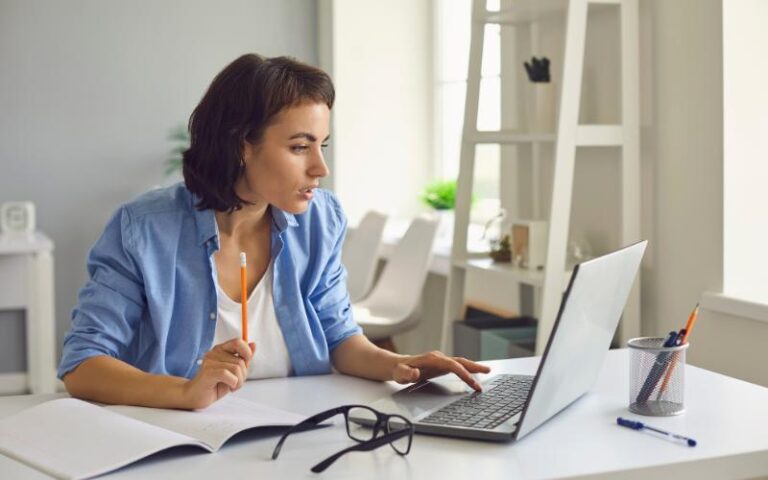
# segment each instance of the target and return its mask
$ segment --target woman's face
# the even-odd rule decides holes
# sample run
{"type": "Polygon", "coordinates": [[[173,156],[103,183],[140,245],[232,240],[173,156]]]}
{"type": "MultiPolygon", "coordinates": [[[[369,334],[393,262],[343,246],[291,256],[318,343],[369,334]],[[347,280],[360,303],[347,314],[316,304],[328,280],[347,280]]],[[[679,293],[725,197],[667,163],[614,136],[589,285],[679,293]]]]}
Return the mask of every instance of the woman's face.
{"type": "Polygon", "coordinates": [[[259,204],[267,203],[292,214],[305,212],[313,196],[313,190],[319,186],[319,179],[328,175],[329,171],[325,162],[322,148],[329,139],[330,109],[323,103],[306,102],[295,106],[285,108],[274,117],[271,125],[265,129],[262,141],[256,146],[246,142],[244,148],[245,173],[236,186],[236,192],[243,199],[259,204]]]}

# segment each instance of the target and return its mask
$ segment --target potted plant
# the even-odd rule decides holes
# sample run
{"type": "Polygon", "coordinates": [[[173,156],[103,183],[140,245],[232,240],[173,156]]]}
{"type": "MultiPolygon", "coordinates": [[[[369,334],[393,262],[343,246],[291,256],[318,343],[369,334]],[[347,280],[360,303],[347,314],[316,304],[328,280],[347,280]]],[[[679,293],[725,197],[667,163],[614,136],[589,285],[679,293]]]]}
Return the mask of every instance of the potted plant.
{"type": "Polygon", "coordinates": [[[454,215],[454,211],[457,184],[456,180],[440,180],[429,183],[424,189],[421,196],[421,200],[434,211],[435,216],[438,220],[439,224],[438,231],[438,236],[445,237],[451,236],[453,232],[454,215]]]}
{"type": "Polygon", "coordinates": [[[456,180],[442,180],[430,183],[425,188],[422,194],[421,198],[424,203],[433,209],[438,211],[443,210],[453,210],[455,205],[456,189],[456,180]]]}
{"type": "Polygon", "coordinates": [[[187,128],[185,124],[180,124],[170,130],[167,138],[175,145],[170,153],[171,155],[165,162],[166,167],[165,172],[166,176],[171,176],[182,170],[182,154],[190,147],[190,136],[187,128]]]}

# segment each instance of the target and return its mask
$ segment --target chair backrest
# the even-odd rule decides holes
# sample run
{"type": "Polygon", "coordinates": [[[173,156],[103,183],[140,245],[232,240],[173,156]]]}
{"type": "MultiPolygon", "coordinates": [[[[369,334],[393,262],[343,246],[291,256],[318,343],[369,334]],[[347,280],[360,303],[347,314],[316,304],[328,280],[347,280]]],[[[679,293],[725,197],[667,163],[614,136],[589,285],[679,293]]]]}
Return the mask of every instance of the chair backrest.
{"type": "Polygon", "coordinates": [[[342,252],[342,262],[347,270],[347,286],[351,301],[355,302],[363,299],[371,288],[379,257],[378,253],[382,239],[384,229],[387,219],[387,215],[374,211],[368,211],[360,222],[357,228],[349,232],[344,244],[342,252]]]}
{"type": "Polygon", "coordinates": [[[432,257],[433,246],[437,233],[438,223],[434,220],[423,218],[416,218],[411,223],[408,229],[390,256],[380,278],[371,293],[365,300],[362,305],[394,312],[402,312],[407,315],[413,313],[419,306],[423,287],[427,277],[432,257]]]}

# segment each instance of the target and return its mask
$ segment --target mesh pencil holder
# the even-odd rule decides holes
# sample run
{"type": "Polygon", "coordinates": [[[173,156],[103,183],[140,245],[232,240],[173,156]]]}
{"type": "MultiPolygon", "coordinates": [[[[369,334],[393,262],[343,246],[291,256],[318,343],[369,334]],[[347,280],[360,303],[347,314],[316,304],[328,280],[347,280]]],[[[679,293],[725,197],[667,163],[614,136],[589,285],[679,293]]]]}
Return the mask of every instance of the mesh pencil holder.
{"type": "Polygon", "coordinates": [[[643,337],[632,339],[628,343],[630,359],[629,410],[640,415],[655,416],[670,416],[684,413],[684,386],[685,356],[688,344],[671,347],[663,347],[665,339],[660,337],[643,337]]]}

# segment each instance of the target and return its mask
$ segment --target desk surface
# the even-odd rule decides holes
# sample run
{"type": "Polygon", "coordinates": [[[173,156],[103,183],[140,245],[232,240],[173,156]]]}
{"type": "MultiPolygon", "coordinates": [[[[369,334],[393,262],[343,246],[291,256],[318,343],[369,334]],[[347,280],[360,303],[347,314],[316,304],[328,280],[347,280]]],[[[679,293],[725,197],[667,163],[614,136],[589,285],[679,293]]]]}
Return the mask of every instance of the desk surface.
{"type": "MultiPolygon", "coordinates": [[[[586,477],[593,478],[740,478],[761,477],[768,474],[768,389],[691,366],[686,367],[686,413],[676,418],[644,418],[628,413],[627,350],[609,351],[599,382],[592,391],[518,443],[501,444],[416,435],[410,455],[402,459],[386,446],[373,452],[346,454],[324,473],[327,478],[468,479],[493,479],[586,477]],[[617,426],[614,419],[618,416],[640,418],[655,426],[695,438],[700,445],[691,448],[617,426]]],[[[233,439],[217,453],[211,454],[192,448],[180,448],[161,453],[102,478],[180,479],[241,478],[320,478],[308,470],[316,463],[352,443],[343,430],[343,423],[338,420],[331,428],[297,434],[286,442],[278,460],[271,461],[270,456],[277,438],[263,433],[246,433],[233,439]]],[[[344,403],[369,402],[398,388],[395,384],[374,382],[338,375],[251,381],[236,395],[262,403],[309,415],[344,403]]],[[[0,418],[54,397],[48,394],[0,398],[0,418]]],[[[494,374],[503,372],[533,374],[538,363],[538,357],[490,362],[494,374]]],[[[4,478],[35,479],[48,477],[0,454],[0,470],[4,478]]]]}

